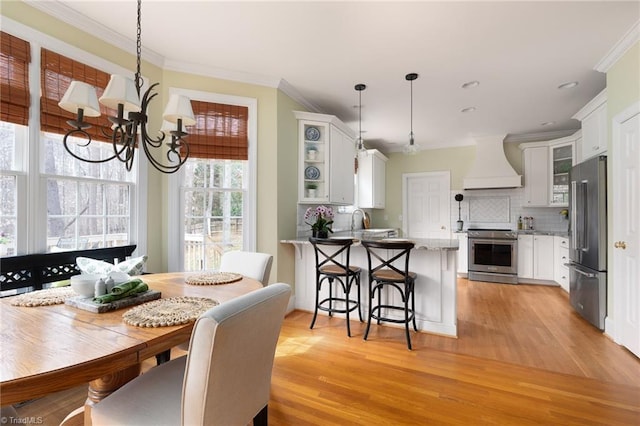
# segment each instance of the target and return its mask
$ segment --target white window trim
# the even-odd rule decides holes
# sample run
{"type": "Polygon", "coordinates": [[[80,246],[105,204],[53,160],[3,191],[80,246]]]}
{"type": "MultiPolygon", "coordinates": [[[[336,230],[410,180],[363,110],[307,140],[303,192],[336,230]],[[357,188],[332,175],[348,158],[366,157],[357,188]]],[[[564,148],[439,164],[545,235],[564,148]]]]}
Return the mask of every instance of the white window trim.
{"type": "MultiPolygon", "coordinates": [[[[30,129],[38,129],[38,132],[29,132],[29,146],[26,154],[28,161],[25,179],[30,176],[28,184],[19,180],[17,184],[28,187],[28,191],[20,192],[29,194],[27,200],[18,199],[18,208],[27,208],[18,212],[29,212],[29,215],[19,214],[18,232],[25,238],[20,238],[16,248],[19,254],[25,253],[42,252],[46,251],[46,199],[40,194],[43,180],[40,158],[40,116],[39,112],[40,98],[40,49],[45,48],[109,73],[133,76],[134,72],[34,29],[11,19],[3,16],[2,25],[4,31],[28,41],[31,47],[30,82],[31,94],[30,129]],[[20,221],[20,216],[29,216],[24,221],[20,221]]],[[[136,155],[134,166],[136,175],[131,196],[130,240],[132,244],[137,244],[137,253],[147,253],[147,202],[148,184],[147,173],[148,167],[146,161],[140,161],[140,155],[136,155]]],[[[145,87],[149,80],[145,79],[145,87]]]]}
{"type": "MultiPolygon", "coordinates": [[[[243,251],[256,251],[257,207],[257,99],[244,97],[170,87],[169,91],[170,95],[177,94],[185,95],[193,100],[231,105],[248,107],[248,166],[249,176],[244,180],[247,184],[246,210],[243,214],[243,251]]],[[[184,169],[176,173],[169,176],[168,183],[169,190],[167,220],[167,233],[168,241],[173,243],[167,245],[168,271],[173,272],[184,271],[184,201],[182,196],[184,184],[184,169]]]]}

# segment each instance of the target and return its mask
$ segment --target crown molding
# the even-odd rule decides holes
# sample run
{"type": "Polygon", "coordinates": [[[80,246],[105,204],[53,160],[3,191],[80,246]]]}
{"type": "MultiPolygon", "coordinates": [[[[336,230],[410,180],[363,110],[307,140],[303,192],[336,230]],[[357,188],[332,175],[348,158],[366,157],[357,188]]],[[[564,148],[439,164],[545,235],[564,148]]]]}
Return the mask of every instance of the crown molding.
{"type": "Polygon", "coordinates": [[[634,45],[640,40],[640,21],[637,21],[627,32],[609,51],[595,66],[594,70],[605,73],[608,72],[613,65],[634,45]]]}
{"type": "Polygon", "coordinates": [[[216,67],[212,67],[194,63],[189,63],[182,61],[178,61],[166,59],[161,67],[165,70],[216,78],[269,87],[273,88],[277,88],[280,82],[280,79],[272,77],[237,71],[230,70],[216,67]]]}
{"type": "MultiPolygon", "coordinates": [[[[99,22],[91,19],[58,1],[24,0],[26,4],[47,14],[65,23],[89,34],[124,51],[135,53],[136,41],[126,37],[110,29],[99,22]]],[[[161,68],[165,60],[163,56],[142,46],[142,55],[145,60],[161,68]]]]}
{"type": "Polygon", "coordinates": [[[277,88],[297,102],[304,106],[308,111],[318,113],[322,112],[319,107],[306,99],[290,84],[285,80],[281,79],[277,88]]]}
{"type": "MultiPolygon", "coordinates": [[[[315,112],[319,112],[319,108],[304,98],[296,89],[283,79],[244,72],[212,67],[168,59],[154,51],[147,49],[142,46],[142,55],[145,60],[165,70],[180,72],[269,87],[279,89],[309,110],[315,112]]],[[[136,44],[135,40],[127,38],[96,21],[91,19],[60,2],[56,0],[49,1],[35,0],[23,0],[26,4],[93,36],[122,50],[134,52],[136,44]]]]}
{"type": "Polygon", "coordinates": [[[561,138],[565,137],[570,136],[576,133],[581,128],[577,127],[579,128],[545,132],[541,132],[521,134],[508,134],[504,140],[504,143],[521,143],[526,142],[547,141],[561,138]]]}

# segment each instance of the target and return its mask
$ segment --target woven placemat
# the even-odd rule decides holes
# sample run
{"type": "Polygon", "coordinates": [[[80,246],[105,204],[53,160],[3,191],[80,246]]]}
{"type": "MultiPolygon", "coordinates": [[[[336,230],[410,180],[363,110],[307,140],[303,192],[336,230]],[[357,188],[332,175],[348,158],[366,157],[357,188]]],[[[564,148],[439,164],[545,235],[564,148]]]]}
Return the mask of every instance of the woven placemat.
{"type": "Polygon", "coordinates": [[[65,300],[69,298],[77,295],[71,287],[60,287],[56,288],[51,288],[25,293],[11,298],[11,304],[15,306],[32,307],[52,305],[65,303],[65,300]]]}
{"type": "Polygon", "coordinates": [[[123,314],[123,318],[124,322],[130,325],[141,327],[158,327],[178,325],[194,321],[203,313],[220,303],[216,300],[205,298],[184,296],[162,299],[145,303],[129,310],[123,314]]]}
{"type": "Polygon", "coordinates": [[[241,280],[243,276],[241,274],[230,272],[210,272],[206,273],[199,274],[188,276],[185,283],[192,285],[213,285],[226,284],[234,282],[241,280]]]}

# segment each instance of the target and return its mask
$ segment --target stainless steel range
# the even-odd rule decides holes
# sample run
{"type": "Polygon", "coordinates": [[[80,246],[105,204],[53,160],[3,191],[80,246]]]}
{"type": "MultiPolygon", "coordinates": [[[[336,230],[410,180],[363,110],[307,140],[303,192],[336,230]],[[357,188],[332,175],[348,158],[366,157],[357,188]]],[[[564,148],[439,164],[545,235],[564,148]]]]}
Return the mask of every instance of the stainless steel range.
{"type": "Polygon", "coordinates": [[[511,230],[505,229],[474,229],[470,228],[468,231],[468,273],[469,280],[517,284],[517,233],[511,230]]]}

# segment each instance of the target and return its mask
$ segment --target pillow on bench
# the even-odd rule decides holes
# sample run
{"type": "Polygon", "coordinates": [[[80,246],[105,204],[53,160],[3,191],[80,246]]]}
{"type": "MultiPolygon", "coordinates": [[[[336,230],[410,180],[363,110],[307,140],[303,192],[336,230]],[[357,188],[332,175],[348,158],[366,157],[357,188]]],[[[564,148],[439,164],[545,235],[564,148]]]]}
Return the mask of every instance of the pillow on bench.
{"type": "Polygon", "coordinates": [[[147,259],[147,255],[129,259],[115,265],[104,261],[85,257],[77,257],[76,260],[77,265],[83,274],[92,274],[105,275],[114,272],[122,272],[132,276],[143,274],[143,270],[147,259]]]}

